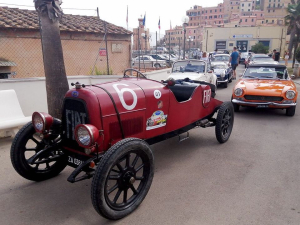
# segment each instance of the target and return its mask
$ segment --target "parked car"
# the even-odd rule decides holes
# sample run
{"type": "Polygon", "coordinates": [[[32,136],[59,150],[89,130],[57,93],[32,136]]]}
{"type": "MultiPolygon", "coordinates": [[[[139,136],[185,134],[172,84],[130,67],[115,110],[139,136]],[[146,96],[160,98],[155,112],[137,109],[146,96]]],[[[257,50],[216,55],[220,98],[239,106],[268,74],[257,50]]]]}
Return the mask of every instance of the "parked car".
{"type": "MultiPolygon", "coordinates": [[[[211,97],[212,90],[209,85],[185,82],[176,85],[173,79],[161,82],[147,79],[142,73],[138,72],[135,78],[128,76],[126,72],[137,72],[133,68],[125,71],[124,79],[95,85],[72,84],[76,86],[66,93],[62,110],[62,121],[46,113],[34,112],[32,116],[32,121],[26,125],[19,131],[14,139],[11,149],[11,161],[16,171],[23,177],[29,180],[36,181],[46,180],[56,176],[68,165],[75,168],[67,180],[72,183],[92,178],[91,190],[92,202],[96,211],[105,218],[115,220],[120,219],[130,214],[137,208],[146,196],[150,188],[155,170],[153,153],[149,145],[177,136],[181,142],[189,137],[187,132],[191,129],[199,127],[207,128],[215,126],[215,133],[217,140],[221,143],[227,142],[233,129],[234,113],[231,102],[223,102],[211,97]],[[179,135],[186,133],[185,137],[179,135]]],[[[77,210],[86,210],[87,206],[82,204],[82,208],[77,210]]],[[[42,193],[47,196],[47,191],[42,193]]]]}
{"type": "Polygon", "coordinates": [[[259,108],[265,108],[286,109],[286,116],[294,116],[296,107],[297,98],[298,94],[297,89],[294,83],[291,79],[288,73],[286,66],[282,65],[266,64],[256,64],[254,65],[250,65],[245,71],[242,77],[239,81],[235,86],[233,90],[232,98],[232,102],[234,106],[234,111],[239,111],[240,106],[249,106],[259,108]]]}
{"type": "Polygon", "coordinates": [[[145,64],[146,66],[151,67],[159,68],[160,67],[166,67],[166,61],[164,60],[157,60],[152,57],[149,55],[145,55],[143,56],[137,56],[137,57],[133,59],[133,66],[134,66],[138,65],[139,61],[139,57],[140,59],[140,64],[143,65],[145,64]]]}
{"type": "Polygon", "coordinates": [[[244,63],[245,65],[245,61],[248,60],[249,56],[251,55],[250,52],[242,52],[241,54],[240,52],[239,62],[240,64],[244,63]]]}
{"type": "Polygon", "coordinates": [[[204,61],[198,60],[182,60],[174,63],[172,69],[171,73],[168,78],[172,78],[176,80],[181,79],[189,78],[191,80],[196,81],[200,81],[209,83],[215,86],[216,89],[217,85],[217,77],[211,68],[211,64],[204,61]]]}
{"type": "Polygon", "coordinates": [[[277,66],[278,62],[274,61],[273,58],[272,58],[265,54],[251,54],[248,59],[248,61],[249,62],[245,63],[245,67],[246,69],[249,65],[256,64],[276,64],[277,66]]]}
{"type": "Polygon", "coordinates": [[[232,81],[232,74],[233,72],[231,67],[227,65],[229,64],[227,63],[220,62],[217,64],[215,63],[213,67],[214,73],[216,74],[217,78],[218,85],[221,85],[226,88],[228,87],[228,83],[231,83],[232,81]]]}
{"type": "Polygon", "coordinates": [[[221,63],[219,62],[223,63],[227,63],[227,64],[229,63],[230,55],[228,54],[217,54],[211,58],[211,66],[213,67],[215,65],[221,63]]]}

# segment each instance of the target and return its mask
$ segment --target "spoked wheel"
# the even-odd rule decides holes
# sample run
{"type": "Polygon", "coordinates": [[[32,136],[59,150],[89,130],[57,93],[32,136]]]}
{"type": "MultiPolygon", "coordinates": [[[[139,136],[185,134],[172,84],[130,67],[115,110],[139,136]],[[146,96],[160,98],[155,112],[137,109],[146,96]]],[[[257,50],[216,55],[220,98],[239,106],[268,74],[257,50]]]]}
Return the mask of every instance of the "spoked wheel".
{"type": "Polygon", "coordinates": [[[218,113],[216,123],[215,131],[217,140],[221,143],[225,143],[229,138],[231,134],[233,126],[234,120],[234,112],[233,107],[231,102],[224,102],[221,106],[218,113]]]}
{"type": "MultiPolygon", "coordinates": [[[[29,180],[40,181],[48,179],[53,177],[57,175],[66,167],[67,163],[67,158],[63,154],[60,149],[54,149],[50,151],[46,154],[42,155],[35,160],[34,163],[30,164],[29,160],[40,151],[46,148],[50,148],[49,144],[50,142],[43,140],[40,136],[35,130],[31,122],[29,122],[18,132],[12,144],[11,149],[11,161],[13,166],[18,173],[23,177],[29,180]]],[[[55,141],[53,139],[52,143],[55,141]]]]}
{"type": "Polygon", "coordinates": [[[115,220],[123,218],[135,210],[143,200],[147,194],[152,182],[154,171],[154,160],[152,152],[148,144],[141,140],[132,138],[128,139],[125,139],[112,146],[105,154],[101,160],[95,173],[92,184],[92,199],[93,205],[97,212],[105,218],[115,220]]]}

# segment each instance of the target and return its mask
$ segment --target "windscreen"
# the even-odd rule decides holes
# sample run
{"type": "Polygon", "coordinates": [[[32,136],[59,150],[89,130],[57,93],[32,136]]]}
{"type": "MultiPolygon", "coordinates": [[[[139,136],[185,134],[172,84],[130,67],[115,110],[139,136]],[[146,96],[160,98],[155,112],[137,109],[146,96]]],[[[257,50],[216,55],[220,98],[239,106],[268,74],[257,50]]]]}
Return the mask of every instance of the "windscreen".
{"type": "Polygon", "coordinates": [[[230,57],[228,56],[220,56],[216,55],[212,60],[213,61],[220,61],[224,62],[224,61],[228,62],[230,57]]]}
{"type": "Polygon", "coordinates": [[[200,61],[183,61],[181,62],[176,62],[173,67],[172,72],[193,72],[204,73],[205,71],[205,63],[200,61]]]}
{"type": "Polygon", "coordinates": [[[281,68],[263,67],[251,67],[246,70],[244,76],[243,74],[243,78],[256,79],[286,79],[288,78],[288,74],[285,68],[281,68]]]}
{"type": "Polygon", "coordinates": [[[275,61],[270,57],[256,57],[252,59],[255,61],[261,62],[259,61],[264,62],[270,62],[275,61]]]}
{"type": "Polygon", "coordinates": [[[226,69],[226,66],[224,65],[214,65],[214,69],[226,69]]]}

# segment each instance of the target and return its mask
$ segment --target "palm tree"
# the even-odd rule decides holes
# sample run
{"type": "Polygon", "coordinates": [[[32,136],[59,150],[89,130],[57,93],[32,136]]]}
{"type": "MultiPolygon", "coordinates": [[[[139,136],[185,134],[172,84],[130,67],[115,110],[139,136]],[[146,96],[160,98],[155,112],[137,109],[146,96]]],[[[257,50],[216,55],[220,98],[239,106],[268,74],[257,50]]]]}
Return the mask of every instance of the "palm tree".
{"type": "Polygon", "coordinates": [[[290,34],[290,40],[288,50],[291,58],[293,46],[294,48],[293,66],[294,68],[295,58],[295,53],[298,46],[300,36],[300,0],[299,0],[296,2],[293,0],[292,1],[293,5],[289,5],[287,9],[288,14],[285,18],[286,25],[288,26],[288,34],[290,34]]]}
{"type": "Polygon", "coordinates": [[[40,23],[40,29],[42,44],[43,55],[46,83],[48,110],[51,115],[57,118],[61,118],[61,110],[63,102],[64,96],[69,89],[64,63],[63,53],[61,41],[60,37],[59,20],[62,15],[62,11],[60,7],[61,3],[61,0],[34,0],[36,10],[38,11],[40,23]]]}

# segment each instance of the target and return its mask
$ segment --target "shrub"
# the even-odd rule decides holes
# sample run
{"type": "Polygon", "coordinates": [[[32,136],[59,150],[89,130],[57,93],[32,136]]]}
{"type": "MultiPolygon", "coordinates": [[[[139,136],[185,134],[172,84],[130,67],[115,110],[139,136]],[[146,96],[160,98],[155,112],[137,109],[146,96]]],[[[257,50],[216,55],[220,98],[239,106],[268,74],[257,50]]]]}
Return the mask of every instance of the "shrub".
{"type": "Polygon", "coordinates": [[[251,47],[252,52],[256,53],[260,53],[267,54],[269,51],[269,47],[265,46],[261,43],[258,43],[251,47]]]}

